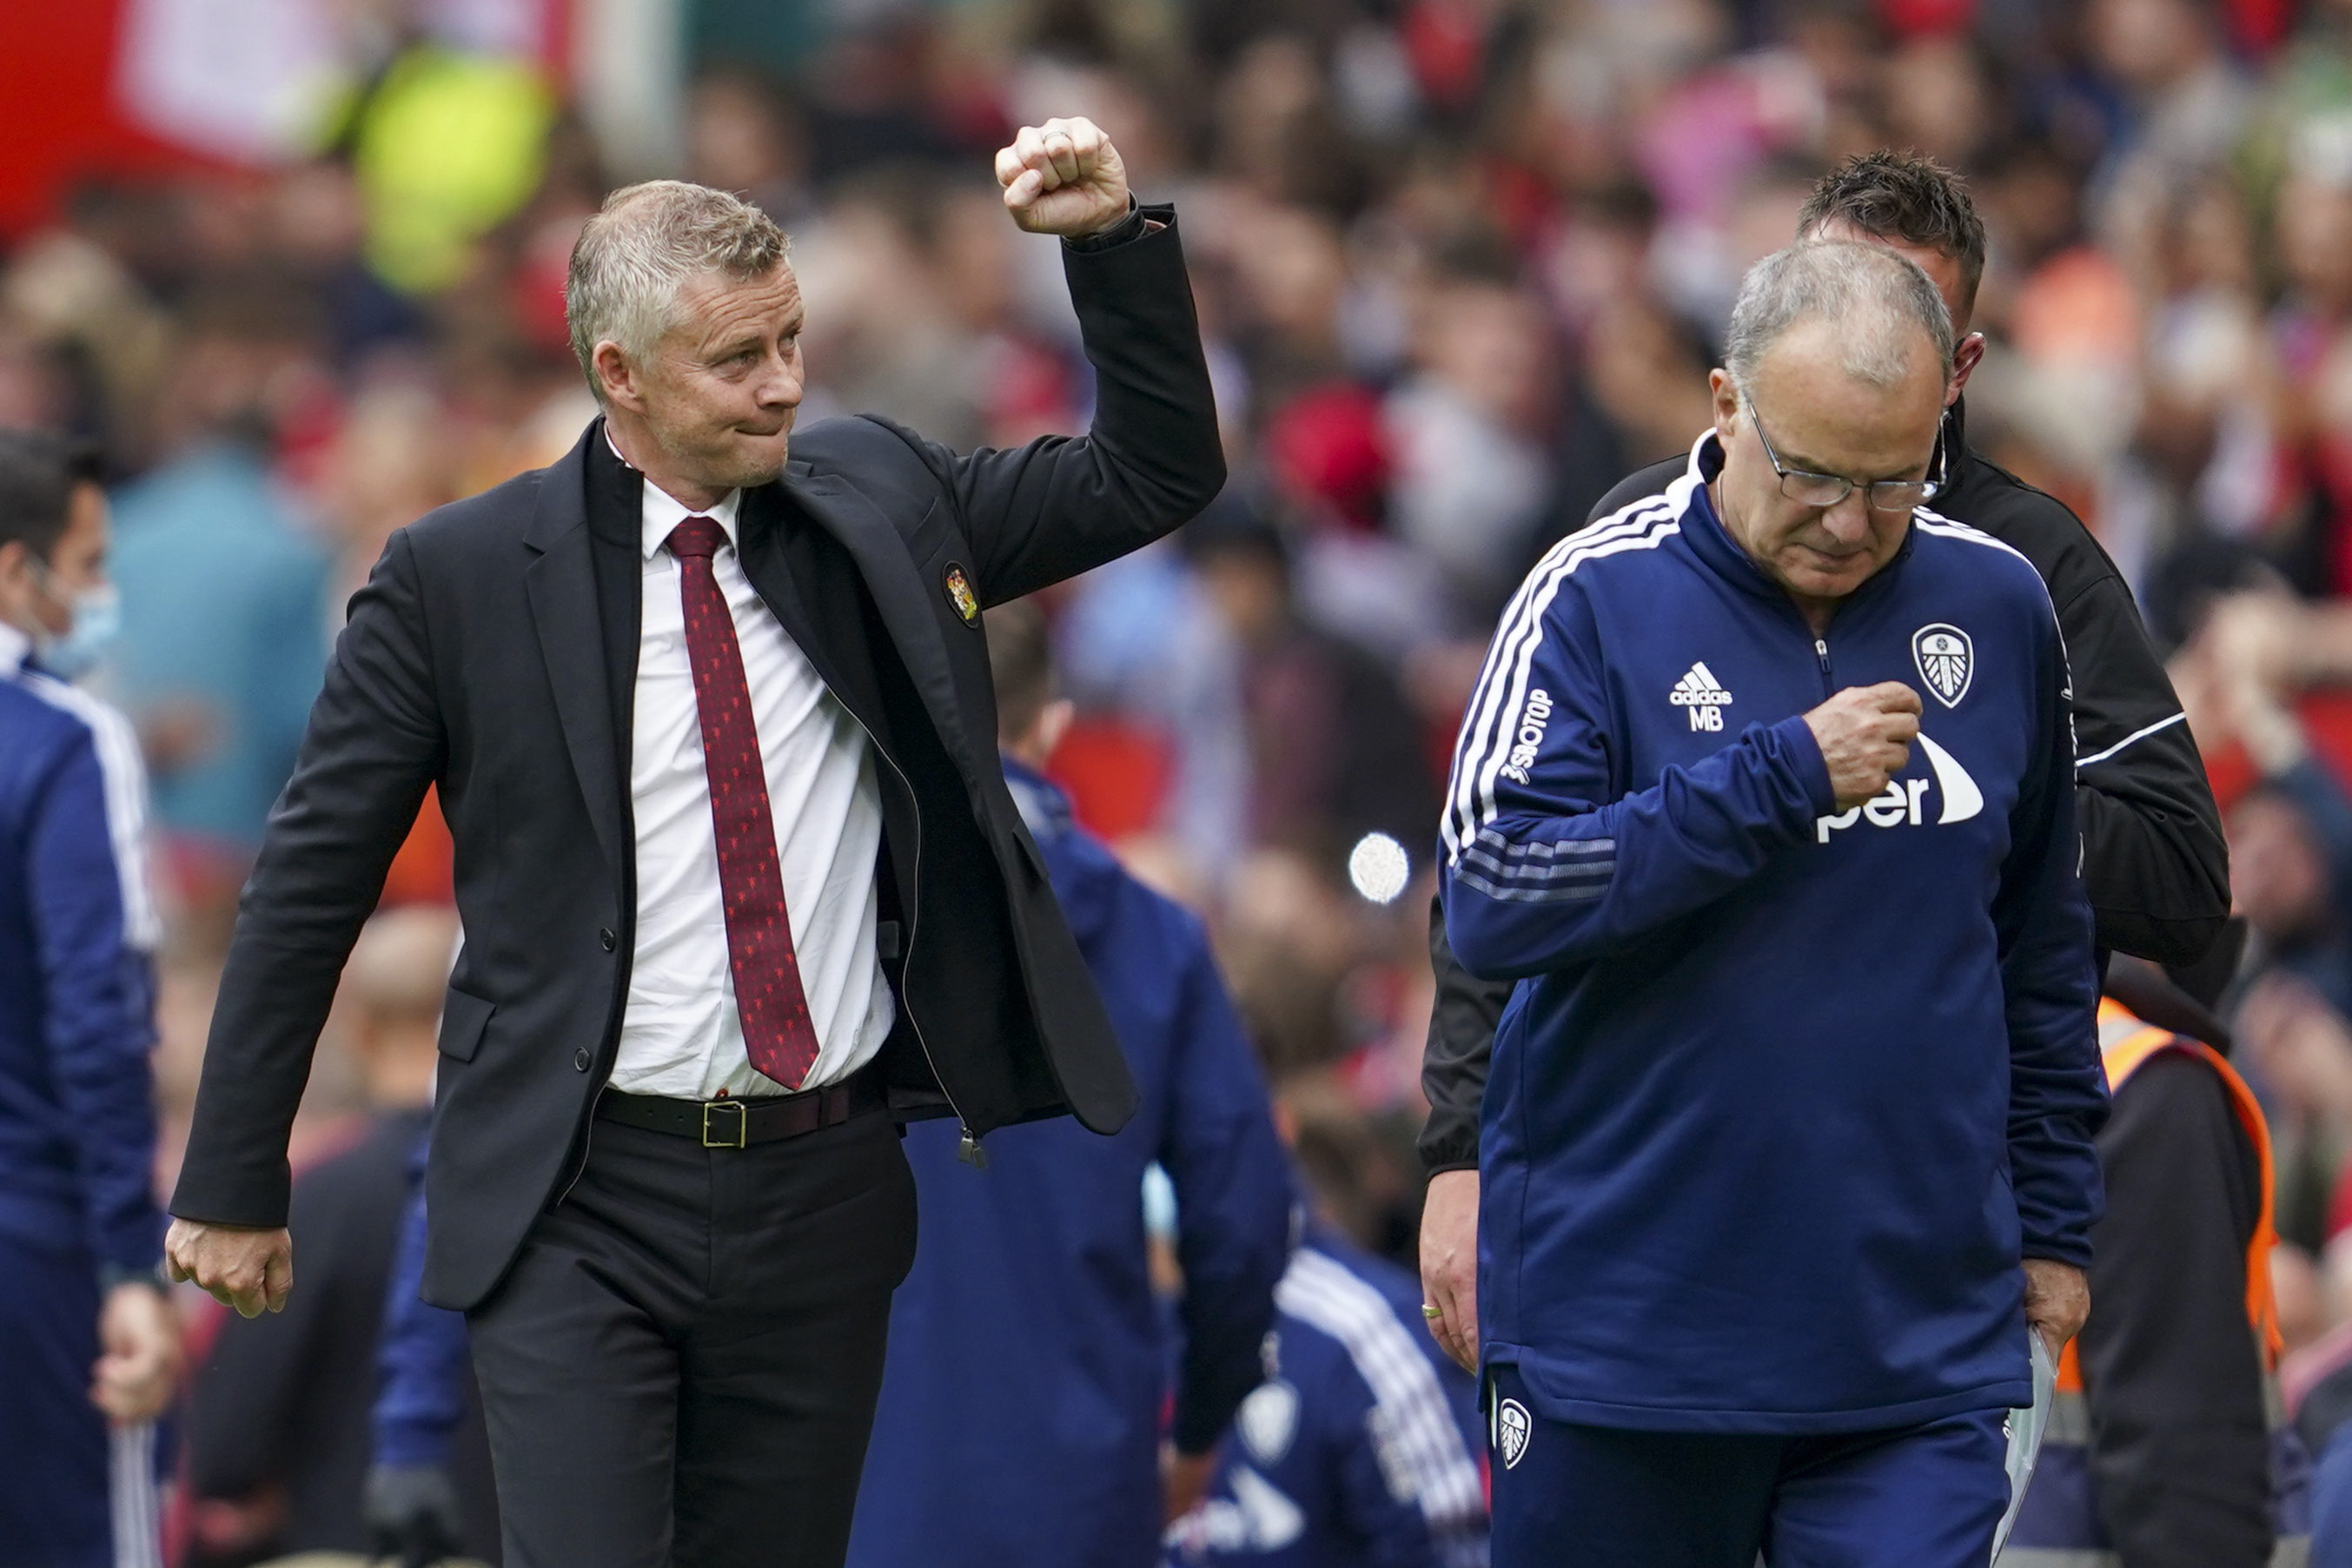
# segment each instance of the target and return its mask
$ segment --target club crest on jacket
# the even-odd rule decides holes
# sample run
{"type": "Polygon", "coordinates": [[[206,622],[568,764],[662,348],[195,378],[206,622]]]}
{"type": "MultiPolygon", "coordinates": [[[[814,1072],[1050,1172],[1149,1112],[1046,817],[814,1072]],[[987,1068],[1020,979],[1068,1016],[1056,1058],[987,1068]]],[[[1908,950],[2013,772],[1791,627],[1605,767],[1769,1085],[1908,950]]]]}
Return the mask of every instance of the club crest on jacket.
{"type": "Polygon", "coordinates": [[[1932,623],[1916,631],[1911,642],[1915,661],[1925,684],[1947,708],[1955,708],[1969,688],[1973,674],[1973,642],[1964,631],[1947,623],[1932,623]]]}
{"type": "Polygon", "coordinates": [[[979,626],[982,607],[970,582],[964,568],[960,562],[950,561],[944,570],[943,588],[950,603],[968,626],[979,626]]]}

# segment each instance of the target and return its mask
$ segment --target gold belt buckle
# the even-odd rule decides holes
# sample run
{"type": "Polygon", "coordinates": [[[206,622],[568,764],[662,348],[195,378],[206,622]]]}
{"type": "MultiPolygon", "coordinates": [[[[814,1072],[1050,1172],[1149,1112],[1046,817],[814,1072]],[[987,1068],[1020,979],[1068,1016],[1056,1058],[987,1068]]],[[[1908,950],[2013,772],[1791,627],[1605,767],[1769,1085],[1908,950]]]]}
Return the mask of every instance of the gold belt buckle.
{"type": "Polygon", "coordinates": [[[748,1147],[748,1106],[740,1101],[722,1100],[705,1103],[702,1107],[701,1144],[706,1148],[725,1148],[742,1149],[748,1147]],[[714,1135],[712,1113],[731,1110],[736,1115],[731,1137],[726,1136],[722,1128],[719,1135],[714,1135]]]}

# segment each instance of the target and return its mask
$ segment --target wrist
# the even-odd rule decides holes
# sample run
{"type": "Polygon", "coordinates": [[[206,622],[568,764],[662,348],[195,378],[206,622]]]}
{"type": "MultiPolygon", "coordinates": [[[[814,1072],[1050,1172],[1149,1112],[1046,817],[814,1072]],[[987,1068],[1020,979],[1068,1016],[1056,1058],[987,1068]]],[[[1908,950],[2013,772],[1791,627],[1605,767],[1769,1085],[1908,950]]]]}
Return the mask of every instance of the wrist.
{"type": "Polygon", "coordinates": [[[1140,235],[1146,229],[1144,214],[1137,198],[1129,192],[1125,209],[1107,219],[1092,230],[1063,235],[1065,245],[1078,250],[1107,249],[1140,235]]]}

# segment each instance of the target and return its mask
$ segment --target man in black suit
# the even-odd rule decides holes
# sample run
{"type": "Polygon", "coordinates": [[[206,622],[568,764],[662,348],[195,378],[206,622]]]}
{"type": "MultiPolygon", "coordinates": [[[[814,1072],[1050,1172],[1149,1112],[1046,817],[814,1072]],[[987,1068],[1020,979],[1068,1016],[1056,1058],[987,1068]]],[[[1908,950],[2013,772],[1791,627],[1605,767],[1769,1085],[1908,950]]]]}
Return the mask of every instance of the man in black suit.
{"type": "Polygon", "coordinates": [[[913,1255],[913,1191],[891,1118],[956,1115],[971,1161],[993,1127],[1066,1112],[1108,1133],[1136,1103],[1118,1045],[992,752],[997,727],[981,611],[1126,553],[1191,517],[1223,482],[1214,410],[1171,209],[1135,207],[1116,150],[1089,121],[1024,129],[996,162],[1007,207],[1022,228],[1064,236],[1067,278],[1098,384],[1092,434],[961,457],[874,417],[791,429],[802,390],[800,296],[774,223],[728,194],[665,181],[616,193],[574,248],[567,301],[575,350],[605,411],[567,457],[395,534],[353,610],[254,873],[221,988],[168,1249],[173,1268],[250,1316],[290,1289],[285,1140],[336,975],[428,784],[437,784],[453,834],[465,945],[448,992],[431,1158],[426,1299],[466,1312],[497,1469],[509,1568],[725,1568],[840,1562],[879,1382],[889,1295],[913,1255]]]}

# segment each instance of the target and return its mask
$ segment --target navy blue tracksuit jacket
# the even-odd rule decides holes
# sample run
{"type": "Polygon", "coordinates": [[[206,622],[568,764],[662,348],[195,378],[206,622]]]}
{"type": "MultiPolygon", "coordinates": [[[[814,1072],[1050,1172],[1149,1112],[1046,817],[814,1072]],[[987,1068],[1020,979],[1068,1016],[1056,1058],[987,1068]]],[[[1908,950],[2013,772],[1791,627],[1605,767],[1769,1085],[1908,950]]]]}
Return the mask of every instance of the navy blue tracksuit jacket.
{"type": "Polygon", "coordinates": [[[1006,772],[1142,1092],[1137,1115],[1110,1139],[1063,1119],[1006,1128],[988,1139],[986,1171],[958,1163],[952,1123],[909,1125],[906,1148],[917,1179],[920,1221],[916,1263],[894,1299],[887,1363],[847,1561],[852,1568],[1141,1568],[1155,1562],[1162,1511],[1157,1459],[1168,1396],[1164,1333],[1147,1275],[1141,1181],[1154,1160],[1168,1171],[1178,1197],[1183,1343],[1170,1434],[1186,1452],[1207,1451],[1255,1384],[1292,1231],[1293,1192],[1259,1071],[1195,918],[1128,876],[1104,847],[1073,826],[1065,797],[1045,780],[1008,761],[1006,772]]]}
{"type": "Polygon", "coordinates": [[[142,788],[127,725],[38,671],[0,671],[0,1237],[127,1273],[147,1273],[161,1262],[162,1218],[152,1194],[154,1131],[151,1068],[153,940],[141,868],[129,864],[120,795],[142,788]]]}
{"type": "Polygon", "coordinates": [[[1264,1350],[1264,1380],[1244,1402],[1223,1445],[1210,1497],[1167,1532],[1168,1568],[1485,1568],[1489,1557],[1485,1467],[1486,1436],[1474,1378],[1440,1352],[1422,1318],[1420,1282],[1412,1274],[1318,1226],[1295,1252],[1276,1296],[1280,1315],[1264,1350]]]}
{"type": "Polygon", "coordinates": [[[74,1568],[158,1562],[152,1427],[111,1428],[88,1398],[103,1288],[111,1279],[152,1273],[161,1260],[162,1218],[152,1190],[155,1134],[151,1069],[154,917],[137,856],[145,784],[127,720],[23,661],[23,638],[0,623],[0,1565],[74,1568]]]}
{"type": "Polygon", "coordinates": [[[1545,1418],[1657,1431],[1802,1434],[1893,1428],[2029,1400],[2021,1257],[2084,1263],[2101,1195],[2093,1134],[2105,1116],[2089,913],[2078,882],[2065,659],[2044,586],[2021,556],[1957,520],[1919,510],[1895,559],[1843,602],[1822,638],[1722,528],[1704,487],[1722,459],[1710,432],[1680,478],[1549,551],[1504,616],[1463,730],[1442,827],[1446,932],[1473,973],[1523,978],[1500,1025],[1482,1131],[1481,1306],[1489,1363],[1514,1363],[1545,1418]],[[1840,812],[1803,714],[1842,688],[1894,680],[1920,692],[1926,714],[1907,767],[1877,800],[1840,812]]]}

